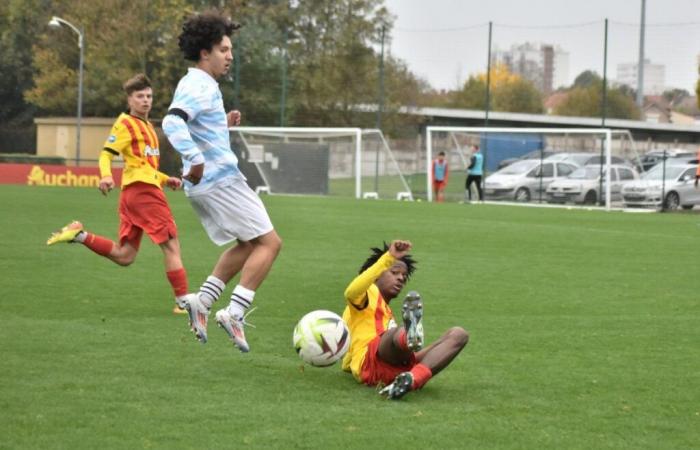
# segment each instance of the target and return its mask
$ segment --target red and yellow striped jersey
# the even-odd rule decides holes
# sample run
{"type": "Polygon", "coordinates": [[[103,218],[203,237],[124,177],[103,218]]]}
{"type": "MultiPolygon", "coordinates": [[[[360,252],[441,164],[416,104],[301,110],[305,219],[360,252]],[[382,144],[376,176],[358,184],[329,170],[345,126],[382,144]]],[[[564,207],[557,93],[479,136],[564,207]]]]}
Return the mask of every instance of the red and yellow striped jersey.
{"type": "Polygon", "coordinates": [[[143,182],[161,187],[169,177],[158,170],[159,164],[159,142],[153,125],[148,121],[123,112],[116,120],[104,145],[104,149],[101,154],[99,164],[102,177],[111,176],[111,162],[115,155],[119,155],[123,157],[125,165],[122,177],[122,187],[126,186],[135,182],[143,182]]]}
{"type": "Polygon", "coordinates": [[[355,278],[346,289],[345,296],[347,305],[343,314],[343,318],[349,329],[351,337],[350,346],[342,362],[342,369],[351,372],[356,379],[361,382],[361,370],[367,351],[369,343],[376,337],[395,325],[393,314],[388,304],[384,301],[378,288],[374,283],[380,275],[394,265],[395,259],[388,251],[374,264],[355,278]]]}

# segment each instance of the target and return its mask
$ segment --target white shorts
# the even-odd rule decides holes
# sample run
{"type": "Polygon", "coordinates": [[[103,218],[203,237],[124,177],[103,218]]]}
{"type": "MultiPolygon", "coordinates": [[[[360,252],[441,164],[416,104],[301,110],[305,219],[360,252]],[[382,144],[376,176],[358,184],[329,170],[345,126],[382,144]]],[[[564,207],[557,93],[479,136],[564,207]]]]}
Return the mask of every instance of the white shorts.
{"type": "Polygon", "coordinates": [[[224,182],[200,194],[189,197],[190,203],[198,215],[203,226],[211,240],[221,247],[235,240],[248,241],[268,233],[273,230],[273,226],[265,208],[258,195],[249,187],[244,179],[232,179],[224,182]]]}

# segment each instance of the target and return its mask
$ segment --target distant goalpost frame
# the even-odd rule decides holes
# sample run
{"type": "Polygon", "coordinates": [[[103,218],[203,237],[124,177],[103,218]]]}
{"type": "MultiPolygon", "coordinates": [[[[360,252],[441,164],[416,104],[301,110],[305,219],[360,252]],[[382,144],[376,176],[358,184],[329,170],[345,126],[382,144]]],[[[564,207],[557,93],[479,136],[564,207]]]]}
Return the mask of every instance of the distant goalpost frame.
{"type": "MultiPolygon", "coordinates": [[[[487,127],[467,127],[445,126],[428,126],[426,129],[426,165],[428,173],[426,178],[427,182],[426,188],[428,201],[432,203],[432,174],[431,168],[433,157],[433,151],[432,132],[449,132],[482,134],[499,133],[528,134],[571,134],[575,135],[580,134],[597,135],[605,137],[605,165],[609,168],[612,162],[611,154],[612,142],[612,134],[619,134],[630,133],[628,131],[620,130],[612,130],[608,128],[593,128],[589,129],[577,128],[509,128],[487,127]]],[[[611,183],[605,183],[605,209],[610,211],[611,197],[611,183]]]]}
{"type": "Polygon", "coordinates": [[[395,195],[397,199],[413,200],[413,195],[394,153],[380,130],[353,127],[256,127],[237,126],[229,128],[232,146],[237,150],[241,158],[239,162],[252,177],[248,182],[260,193],[326,195],[351,195],[357,198],[386,198],[395,195]],[[369,188],[369,192],[363,191],[363,184],[371,183],[374,177],[374,189],[369,188]]]}
{"type": "MultiPolygon", "coordinates": [[[[354,134],[355,140],[355,157],[358,162],[361,158],[362,134],[362,129],[358,128],[317,128],[295,127],[253,127],[238,126],[229,128],[230,132],[272,133],[287,132],[293,134],[317,133],[322,134],[330,133],[349,134],[354,134]]],[[[355,194],[356,198],[361,198],[361,165],[356,163],[355,172],[355,181],[356,185],[355,194]]]]}

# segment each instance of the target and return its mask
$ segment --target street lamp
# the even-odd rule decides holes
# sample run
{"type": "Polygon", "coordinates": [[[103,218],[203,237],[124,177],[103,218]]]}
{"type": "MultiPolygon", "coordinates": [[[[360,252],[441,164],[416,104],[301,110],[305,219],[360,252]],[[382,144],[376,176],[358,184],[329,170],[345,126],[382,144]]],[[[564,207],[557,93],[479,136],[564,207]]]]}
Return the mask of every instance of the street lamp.
{"type": "Polygon", "coordinates": [[[70,22],[56,16],[53,16],[49,22],[49,26],[56,28],[60,28],[63,23],[74,31],[78,36],[78,44],[80,52],[79,55],[79,78],[78,93],[77,116],[76,150],[76,165],[79,165],[80,161],[80,134],[81,130],[82,108],[83,82],[83,76],[84,40],[84,33],[70,22]]]}

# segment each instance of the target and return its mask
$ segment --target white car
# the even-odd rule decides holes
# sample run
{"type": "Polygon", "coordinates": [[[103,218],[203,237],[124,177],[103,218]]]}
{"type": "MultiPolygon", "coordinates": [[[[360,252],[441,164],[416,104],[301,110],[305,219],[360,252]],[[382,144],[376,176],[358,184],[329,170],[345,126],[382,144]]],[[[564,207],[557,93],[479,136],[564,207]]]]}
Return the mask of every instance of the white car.
{"type": "MultiPolygon", "coordinates": [[[[547,187],[547,203],[565,203],[570,202],[584,204],[604,203],[607,186],[607,178],[606,169],[602,168],[603,179],[601,187],[601,165],[587,165],[576,170],[566,178],[554,181],[547,187]]],[[[640,179],[637,171],[631,167],[624,165],[611,165],[612,180],[610,185],[611,201],[620,201],[622,197],[622,189],[625,184],[640,179]]]]}
{"type": "Polygon", "coordinates": [[[492,174],[485,179],[484,192],[485,198],[493,200],[508,200],[522,202],[545,197],[545,190],[553,180],[567,176],[579,167],[567,162],[545,161],[541,163],[539,160],[522,160],[514,163],[492,174]]]}
{"type": "Polygon", "coordinates": [[[622,191],[624,206],[629,207],[660,207],[663,199],[666,209],[675,210],[679,208],[692,209],[694,205],[700,204],[700,189],[694,186],[697,163],[682,163],[660,164],[655,165],[652,169],[641,176],[640,180],[626,184],[622,191]]]}

